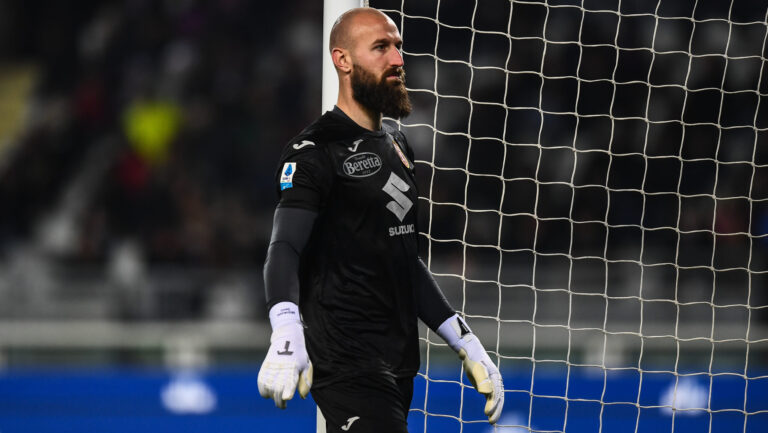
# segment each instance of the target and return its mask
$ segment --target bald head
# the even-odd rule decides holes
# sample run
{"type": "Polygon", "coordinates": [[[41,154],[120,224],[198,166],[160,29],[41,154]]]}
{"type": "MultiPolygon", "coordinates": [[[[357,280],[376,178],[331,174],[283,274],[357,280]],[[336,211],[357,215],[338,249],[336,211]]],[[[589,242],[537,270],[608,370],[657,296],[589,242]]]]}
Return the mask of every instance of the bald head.
{"type": "Polygon", "coordinates": [[[356,35],[356,31],[360,26],[380,24],[383,21],[391,23],[394,27],[394,22],[385,14],[373,8],[362,7],[349,10],[342,14],[336,21],[331,29],[329,41],[329,50],[331,51],[335,48],[351,49],[356,35]]]}
{"type": "Polygon", "coordinates": [[[411,111],[405,84],[404,63],[401,48],[403,42],[396,25],[387,15],[375,9],[369,8],[356,8],[346,12],[339,17],[330,32],[329,43],[330,54],[339,79],[339,95],[337,105],[347,113],[358,113],[358,117],[369,130],[379,128],[382,115],[398,118],[406,115],[411,111]]]}

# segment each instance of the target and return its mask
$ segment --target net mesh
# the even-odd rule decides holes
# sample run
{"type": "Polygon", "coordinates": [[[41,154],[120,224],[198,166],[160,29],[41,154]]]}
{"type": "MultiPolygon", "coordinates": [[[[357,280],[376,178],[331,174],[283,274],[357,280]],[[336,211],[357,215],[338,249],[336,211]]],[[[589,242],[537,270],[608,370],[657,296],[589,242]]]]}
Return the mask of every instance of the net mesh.
{"type": "MultiPolygon", "coordinates": [[[[501,1],[374,1],[369,4],[389,14],[400,27],[414,113],[400,123],[416,152],[423,255],[452,304],[463,313],[504,373],[507,401],[498,431],[766,431],[768,427],[768,336],[766,332],[768,273],[768,80],[766,53],[768,3],[761,1],[501,1]]],[[[411,431],[492,431],[482,415],[482,403],[460,373],[445,366],[458,364],[439,338],[426,330],[422,337],[423,360],[410,422],[411,431]]]]}

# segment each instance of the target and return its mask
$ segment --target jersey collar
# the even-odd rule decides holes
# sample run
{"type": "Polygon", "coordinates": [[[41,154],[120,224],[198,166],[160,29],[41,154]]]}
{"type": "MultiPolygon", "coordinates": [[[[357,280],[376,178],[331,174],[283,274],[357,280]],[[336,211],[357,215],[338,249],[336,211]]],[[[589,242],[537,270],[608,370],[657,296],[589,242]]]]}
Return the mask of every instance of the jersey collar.
{"type": "Polygon", "coordinates": [[[345,112],[341,110],[338,106],[334,105],[333,109],[329,112],[334,115],[335,115],[345,122],[349,124],[355,128],[359,129],[361,134],[367,134],[372,135],[377,137],[384,136],[386,132],[383,127],[376,131],[371,131],[359,125],[350,118],[345,112]]]}

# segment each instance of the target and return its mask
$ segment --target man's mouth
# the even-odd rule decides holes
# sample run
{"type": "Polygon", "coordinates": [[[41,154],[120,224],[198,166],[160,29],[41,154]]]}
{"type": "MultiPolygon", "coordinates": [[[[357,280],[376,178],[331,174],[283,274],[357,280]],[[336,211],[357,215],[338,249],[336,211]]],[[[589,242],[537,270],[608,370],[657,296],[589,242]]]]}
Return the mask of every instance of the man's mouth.
{"type": "Polygon", "coordinates": [[[403,82],[403,75],[402,71],[397,70],[389,72],[385,76],[387,81],[396,81],[403,82]]]}

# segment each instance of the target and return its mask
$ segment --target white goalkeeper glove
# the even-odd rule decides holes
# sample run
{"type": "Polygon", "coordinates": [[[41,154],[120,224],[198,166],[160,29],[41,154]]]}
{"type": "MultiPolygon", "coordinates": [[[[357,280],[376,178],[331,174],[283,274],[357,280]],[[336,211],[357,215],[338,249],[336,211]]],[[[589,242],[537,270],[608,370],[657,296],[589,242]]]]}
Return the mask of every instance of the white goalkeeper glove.
{"type": "Polygon", "coordinates": [[[440,324],[437,332],[459,356],[463,363],[464,368],[470,381],[477,391],[487,397],[484,412],[488,417],[489,423],[493,424],[497,422],[503,409],[504,399],[504,389],[501,374],[486,352],[479,340],[472,332],[464,320],[456,314],[440,324]]]}
{"type": "Polygon", "coordinates": [[[297,304],[289,302],[280,302],[270,309],[269,316],[273,331],[271,336],[269,349],[258,375],[258,388],[262,397],[274,399],[276,406],[282,409],[286,408],[286,401],[292,398],[298,385],[299,394],[303,399],[308,395],[312,382],[312,366],[306,350],[303,329],[297,304]]]}

